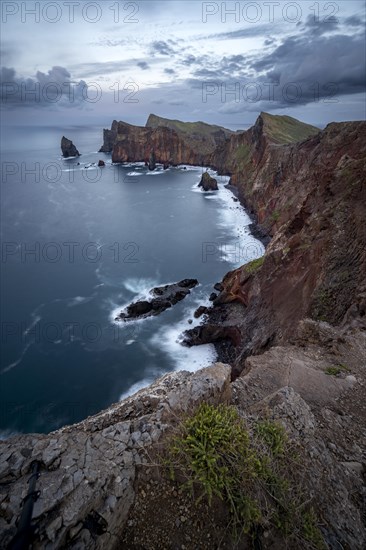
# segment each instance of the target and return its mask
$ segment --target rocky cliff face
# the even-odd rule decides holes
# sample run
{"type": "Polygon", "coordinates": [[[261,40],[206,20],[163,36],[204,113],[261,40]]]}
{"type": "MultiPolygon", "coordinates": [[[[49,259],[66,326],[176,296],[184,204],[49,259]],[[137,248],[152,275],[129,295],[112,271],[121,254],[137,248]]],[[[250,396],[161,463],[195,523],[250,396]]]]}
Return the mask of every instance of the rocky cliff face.
{"type": "Polygon", "coordinates": [[[261,113],[254,127],[244,132],[234,132],[221,127],[200,122],[192,123],[166,119],[153,115],[149,116],[145,127],[134,126],[123,122],[113,121],[111,130],[104,129],[104,141],[100,151],[112,152],[112,162],[138,162],[145,161],[148,165],[151,154],[155,154],[155,159],[157,163],[174,165],[185,164],[211,166],[223,174],[235,175],[245,165],[248,158],[254,156],[258,161],[268,141],[279,144],[295,142],[318,133],[318,129],[288,117],[277,116],[261,113]]]}
{"type": "MultiPolygon", "coordinates": [[[[268,136],[257,128],[252,129],[253,139],[251,153],[232,177],[232,182],[237,188],[240,196],[262,227],[272,238],[263,260],[254,262],[227,274],[223,281],[223,290],[216,301],[211,317],[213,323],[220,318],[220,311],[225,317],[224,325],[239,327],[242,335],[241,342],[237,347],[236,372],[242,371],[245,357],[263,351],[273,344],[290,340],[294,335],[301,320],[308,317],[338,326],[358,326],[364,329],[366,320],[366,230],[363,222],[366,214],[366,122],[330,124],[325,130],[314,137],[299,143],[280,146],[269,141],[268,136]]],[[[204,334],[200,334],[200,342],[205,341],[204,334]]]]}
{"type": "Polygon", "coordinates": [[[185,123],[160,118],[150,114],[145,127],[134,126],[123,122],[114,121],[110,130],[104,130],[104,142],[100,150],[104,152],[112,152],[112,162],[139,162],[143,161],[149,164],[149,160],[152,154],[155,156],[155,162],[159,163],[176,165],[181,164],[209,165],[213,159],[213,155],[216,149],[223,146],[232,132],[229,130],[199,122],[195,123],[185,123]]]}

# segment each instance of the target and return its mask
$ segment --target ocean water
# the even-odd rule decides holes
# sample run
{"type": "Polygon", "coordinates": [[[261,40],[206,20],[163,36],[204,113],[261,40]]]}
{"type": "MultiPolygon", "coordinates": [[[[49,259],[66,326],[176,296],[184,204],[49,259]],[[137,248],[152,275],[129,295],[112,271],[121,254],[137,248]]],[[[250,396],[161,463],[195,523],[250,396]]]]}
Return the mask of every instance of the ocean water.
{"type": "Polygon", "coordinates": [[[148,172],[143,164],[112,165],[110,156],[97,152],[102,142],[102,129],[85,127],[58,128],[36,127],[2,128],[1,232],[2,250],[1,304],[0,431],[3,438],[15,433],[48,432],[97,412],[144,386],[166,372],[178,369],[195,370],[215,360],[215,349],[210,345],[189,349],[179,343],[181,333],[192,326],[189,321],[198,305],[205,304],[214,284],[228,271],[263,254],[263,245],[249,234],[250,219],[225,185],[229,179],[218,175],[219,191],[206,194],[197,188],[202,172],[200,167],[182,167],[148,172]],[[157,317],[130,323],[115,322],[115,315],[128,303],[146,295],[152,287],[178,281],[184,278],[197,278],[200,283],[187,298],[157,317]],[[73,141],[83,156],[63,161],[60,155],[60,141],[64,134],[73,141]],[[95,166],[100,158],[106,162],[104,169],[95,166]]]}

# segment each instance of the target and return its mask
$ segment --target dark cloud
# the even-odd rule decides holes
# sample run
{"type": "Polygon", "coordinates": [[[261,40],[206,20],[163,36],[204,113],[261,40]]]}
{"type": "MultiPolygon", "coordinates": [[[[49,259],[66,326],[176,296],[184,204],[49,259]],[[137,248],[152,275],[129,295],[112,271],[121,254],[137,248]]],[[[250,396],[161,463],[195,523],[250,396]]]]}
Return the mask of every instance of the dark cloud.
{"type": "Polygon", "coordinates": [[[49,73],[38,71],[34,78],[24,78],[17,75],[14,68],[2,67],[0,75],[0,90],[1,104],[2,108],[23,107],[44,107],[46,106],[55,108],[64,107],[79,107],[87,104],[88,92],[88,86],[82,79],[78,82],[73,81],[69,72],[66,68],[59,66],[55,66],[47,72],[49,73]]]}
{"type": "Polygon", "coordinates": [[[316,17],[309,15],[306,21],[305,25],[305,29],[309,31],[311,35],[315,36],[319,36],[339,29],[339,23],[337,18],[333,16],[323,20],[318,17],[316,17]]]}
{"type": "Polygon", "coordinates": [[[150,68],[149,64],[147,62],[143,61],[139,61],[138,63],[137,61],[137,66],[141,68],[142,70],[146,70],[150,68]]]}
{"type": "Polygon", "coordinates": [[[170,68],[165,68],[164,71],[164,73],[171,75],[176,74],[175,70],[170,68]]]}
{"type": "Polygon", "coordinates": [[[365,23],[366,22],[359,17],[359,16],[354,15],[345,19],[345,24],[352,27],[359,27],[364,28],[365,23]]]}
{"type": "Polygon", "coordinates": [[[154,55],[158,54],[161,55],[169,56],[174,55],[175,51],[170,44],[175,42],[171,40],[165,41],[160,40],[162,41],[155,41],[151,44],[150,49],[151,54],[154,55]]]}
{"type": "Polygon", "coordinates": [[[305,35],[298,37],[288,37],[281,45],[268,55],[264,56],[252,63],[252,68],[260,74],[259,82],[266,82],[278,85],[278,102],[292,102],[288,98],[284,100],[282,96],[285,88],[290,90],[292,82],[294,92],[296,86],[299,91],[300,95],[296,101],[305,104],[318,99],[326,98],[338,101],[341,95],[352,94],[364,92],[365,86],[365,62],[364,39],[358,36],[335,35],[329,37],[319,36],[311,40],[305,35]]]}

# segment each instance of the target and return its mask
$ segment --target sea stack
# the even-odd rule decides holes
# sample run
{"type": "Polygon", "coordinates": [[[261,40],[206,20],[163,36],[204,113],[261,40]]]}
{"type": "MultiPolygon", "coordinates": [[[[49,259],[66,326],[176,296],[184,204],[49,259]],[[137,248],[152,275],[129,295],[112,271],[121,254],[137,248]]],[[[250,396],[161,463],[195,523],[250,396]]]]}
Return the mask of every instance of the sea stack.
{"type": "Polygon", "coordinates": [[[217,180],[211,177],[207,171],[202,175],[202,177],[198,187],[202,187],[204,191],[207,191],[218,190],[217,180]]]}
{"type": "Polygon", "coordinates": [[[154,151],[151,151],[148,164],[148,169],[151,171],[155,170],[156,166],[156,159],[154,151]]]}
{"type": "Polygon", "coordinates": [[[70,140],[64,136],[63,135],[61,142],[61,148],[63,157],[66,158],[80,156],[79,152],[71,140],[70,140]]]}

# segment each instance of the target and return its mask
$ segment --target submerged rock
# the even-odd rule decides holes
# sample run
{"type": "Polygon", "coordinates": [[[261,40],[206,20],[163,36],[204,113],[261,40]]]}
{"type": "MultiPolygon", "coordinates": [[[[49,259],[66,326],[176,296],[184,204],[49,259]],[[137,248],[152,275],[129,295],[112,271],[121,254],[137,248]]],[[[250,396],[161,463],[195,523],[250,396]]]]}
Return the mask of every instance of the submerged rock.
{"type": "Polygon", "coordinates": [[[190,289],[196,286],[199,282],[195,279],[185,279],[180,282],[153,288],[150,292],[152,296],[152,300],[141,300],[130,304],[126,309],[120,313],[116,320],[134,320],[144,318],[151,316],[155,316],[161,313],[186,297],[190,293],[190,289]]]}
{"type": "Polygon", "coordinates": [[[217,180],[211,177],[208,172],[204,172],[202,176],[201,180],[199,184],[199,187],[201,187],[206,191],[218,190],[217,180]]]}
{"type": "Polygon", "coordinates": [[[63,135],[61,142],[61,148],[63,157],[66,158],[78,156],[80,156],[79,152],[71,140],[70,140],[64,136],[63,135]]]}

